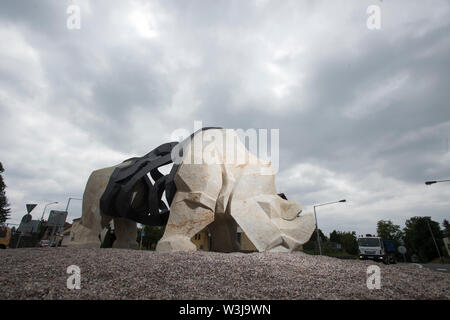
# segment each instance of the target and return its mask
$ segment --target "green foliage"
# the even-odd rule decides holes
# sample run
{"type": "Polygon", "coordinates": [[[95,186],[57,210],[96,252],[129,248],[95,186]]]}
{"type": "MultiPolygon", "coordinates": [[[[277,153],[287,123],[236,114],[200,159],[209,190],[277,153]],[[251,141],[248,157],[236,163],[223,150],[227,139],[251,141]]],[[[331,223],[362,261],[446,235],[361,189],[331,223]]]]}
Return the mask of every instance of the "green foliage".
{"type": "Polygon", "coordinates": [[[357,233],[353,231],[351,232],[344,232],[343,236],[342,237],[342,245],[345,251],[349,253],[350,254],[354,255],[358,254],[358,244],[356,234],[357,233]]]}
{"type": "Polygon", "coordinates": [[[330,233],[330,241],[333,242],[340,243],[340,238],[336,230],[332,230],[334,231],[330,233]]]}
{"type": "MultiPolygon", "coordinates": [[[[352,255],[344,251],[340,250],[332,249],[325,247],[326,248],[322,248],[322,254],[326,256],[333,257],[351,259],[357,259],[357,255],[352,255]]],[[[317,250],[312,249],[305,249],[304,247],[303,252],[312,255],[317,255],[319,254],[317,250]]]]}
{"type": "MultiPolygon", "coordinates": [[[[308,242],[303,245],[303,249],[312,251],[317,250],[318,253],[317,237],[317,233],[315,229],[314,231],[310,238],[308,242]]],[[[328,239],[319,228],[318,231],[321,243],[327,242],[328,240],[328,239]]]]}
{"type": "Polygon", "coordinates": [[[448,220],[444,219],[442,224],[444,228],[443,234],[444,232],[444,237],[450,237],[450,225],[448,220]]]}
{"type": "Polygon", "coordinates": [[[402,243],[403,233],[399,225],[394,225],[392,221],[388,220],[380,220],[377,224],[377,235],[384,240],[393,240],[396,247],[397,247],[402,243]]]}
{"type": "MultiPolygon", "coordinates": [[[[430,217],[413,217],[406,221],[404,231],[404,243],[408,251],[408,257],[415,253],[421,262],[428,262],[438,257],[439,256],[430,231],[430,227],[439,248],[444,247],[443,239],[443,234],[438,222],[432,221],[430,217]]],[[[441,250],[441,256],[443,253],[441,248],[441,250]]]]}
{"type": "Polygon", "coordinates": [[[8,201],[7,199],[5,190],[6,186],[3,179],[1,173],[5,172],[2,164],[0,161],[0,223],[4,223],[9,217],[10,210],[8,201]]]}
{"type": "MultiPolygon", "coordinates": [[[[320,230],[322,229],[318,229],[320,240],[321,242],[325,242],[330,240],[324,235],[324,233],[320,230]]],[[[310,239],[314,241],[318,240],[317,239],[317,235],[316,229],[313,233],[310,239]]]]}
{"type": "MultiPolygon", "coordinates": [[[[157,243],[162,237],[164,233],[164,227],[152,226],[144,226],[144,230],[145,234],[142,240],[142,247],[146,249],[152,249],[152,246],[156,245],[157,243]]],[[[136,240],[139,244],[141,240],[141,236],[142,228],[138,228],[137,233],[137,238],[136,240]]]]}
{"type": "MultiPolygon", "coordinates": [[[[355,255],[359,254],[358,253],[358,245],[355,232],[342,232],[334,230],[330,235],[330,240],[325,236],[319,228],[319,235],[321,239],[322,254],[329,256],[355,255]],[[333,242],[341,244],[344,252],[335,248],[330,245],[330,242],[333,242]]],[[[318,249],[316,232],[314,232],[309,241],[303,245],[304,252],[318,252],[318,249]]]]}
{"type": "Polygon", "coordinates": [[[334,242],[339,243],[341,244],[343,249],[349,254],[353,255],[357,255],[358,253],[358,245],[357,241],[356,232],[352,231],[353,232],[344,232],[333,230],[333,231],[330,235],[330,241],[334,242]]]}

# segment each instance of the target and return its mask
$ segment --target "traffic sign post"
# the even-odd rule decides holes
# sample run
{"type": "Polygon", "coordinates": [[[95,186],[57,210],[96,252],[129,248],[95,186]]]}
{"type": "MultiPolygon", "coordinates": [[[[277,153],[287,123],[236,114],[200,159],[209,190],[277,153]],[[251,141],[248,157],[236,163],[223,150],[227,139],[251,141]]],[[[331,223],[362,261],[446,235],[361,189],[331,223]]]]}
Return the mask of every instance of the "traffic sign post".
{"type": "Polygon", "coordinates": [[[50,213],[49,218],[47,222],[47,226],[49,227],[53,227],[51,237],[50,236],[51,242],[55,242],[55,232],[59,229],[64,227],[66,220],[68,212],[66,211],[51,210],[50,213]]]}
{"type": "Polygon", "coordinates": [[[403,255],[404,261],[405,263],[406,261],[405,253],[407,252],[407,249],[403,246],[399,246],[397,250],[403,255]]]}
{"type": "Polygon", "coordinates": [[[28,215],[37,205],[38,204],[26,204],[27,211],[28,215]]]}
{"type": "Polygon", "coordinates": [[[143,231],[141,232],[141,236],[139,250],[141,250],[142,246],[143,237],[145,236],[145,231],[143,231]]]}

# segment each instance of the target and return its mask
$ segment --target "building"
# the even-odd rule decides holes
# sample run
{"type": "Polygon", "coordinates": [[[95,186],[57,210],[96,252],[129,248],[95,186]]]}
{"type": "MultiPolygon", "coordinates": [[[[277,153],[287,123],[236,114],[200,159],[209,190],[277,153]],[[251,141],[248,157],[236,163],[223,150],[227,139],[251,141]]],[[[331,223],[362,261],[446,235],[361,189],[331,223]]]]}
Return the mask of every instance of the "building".
{"type": "Polygon", "coordinates": [[[41,240],[52,240],[52,234],[55,238],[55,242],[57,242],[63,238],[60,234],[71,230],[72,224],[66,222],[65,221],[64,226],[58,227],[46,226],[46,228],[42,237],[41,240]]]}
{"type": "MultiPolygon", "coordinates": [[[[191,240],[196,246],[198,250],[206,251],[210,251],[211,245],[211,238],[207,229],[205,228],[194,236],[191,240]]],[[[236,240],[239,245],[239,251],[249,252],[253,252],[257,251],[256,247],[253,244],[243,231],[238,227],[236,235],[236,240]]]]}
{"type": "Polygon", "coordinates": [[[240,251],[249,252],[254,252],[258,251],[256,247],[254,245],[242,230],[240,227],[238,227],[236,237],[237,235],[237,241],[240,247],[240,251]]]}
{"type": "Polygon", "coordinates": [[[70,226],[66,228],[60,233],[56,236],[55,241],[58,242],[60,241],[61,242],[61,246],[67,246],[70,241],[71,241],[72,225],[70,225],[70,226]]]}
{"type": "Polygon", "coordinates": [[[210,251],[211,245],[211,238],[208,231],[205,229],[196,234],[194,236],[191,240],[196,246],[198,251],[199,250],[206,251],[210,251]]]}
{"type": "MultiPolygon", "coordinates": [[[[198,250],[206,251],[210,251],[211,245],[211,238],[207,229],[205,228],[194,236],[191,240],[196,246],[198,250]]],[[[257,249],[251,241],[242,230],[240,227],[237,227],[236,240],[239,245],[239,251],[244,252],[257,252],[257,249]]],[[[297,251],[302,251],[303,249],[301,245],[297,251]]]]}

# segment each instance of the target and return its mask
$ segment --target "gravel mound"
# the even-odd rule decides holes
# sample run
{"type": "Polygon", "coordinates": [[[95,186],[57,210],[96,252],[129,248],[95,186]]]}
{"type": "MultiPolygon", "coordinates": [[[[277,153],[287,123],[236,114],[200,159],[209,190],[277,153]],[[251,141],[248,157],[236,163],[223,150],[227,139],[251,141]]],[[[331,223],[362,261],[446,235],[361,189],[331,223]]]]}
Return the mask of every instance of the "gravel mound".
{"type": "Polygon", "coordinates": [[[209,252],[196,252],[158,253],[149,251],[114,249],[36,248],[0,250],[0,299],[218,299],[450,299],[450,276],[411,264],[385,265],[368,261],[341,260],[329,257],[312,256],[300,252],[290,253],[235,253],[229,254],[209,252]],[[374,264],[381,268],[381,289],[368,289],[366,284],[367,278],[367,267],[374,264]],[[69,290],[66,285],[69,275],[66,268],[71,265],[77,265],[81,270],[81,290],[69,290]]]}

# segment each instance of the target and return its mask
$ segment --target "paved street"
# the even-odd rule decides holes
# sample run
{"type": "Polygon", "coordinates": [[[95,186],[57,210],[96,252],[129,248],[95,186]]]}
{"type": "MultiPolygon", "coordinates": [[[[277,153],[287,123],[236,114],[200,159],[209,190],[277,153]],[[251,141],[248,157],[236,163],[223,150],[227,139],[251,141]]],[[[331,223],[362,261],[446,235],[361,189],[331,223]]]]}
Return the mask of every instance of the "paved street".
{"type": "Polygon", "coordinates": [[[404,265],[415,266],[420,269],[420,268],[424,268],[439,272],[448,273],[450,273],[450,265],[448,264],[434,264],[430,263],[426,264],[420,263],[398,263],[398,265],[404,265]]]}
{"type": "Polygon", "coordinates": [[[450,265],[448,264],[420,264],[424,267],[432,270],[441,272],[450,273],[450,265]]]}

